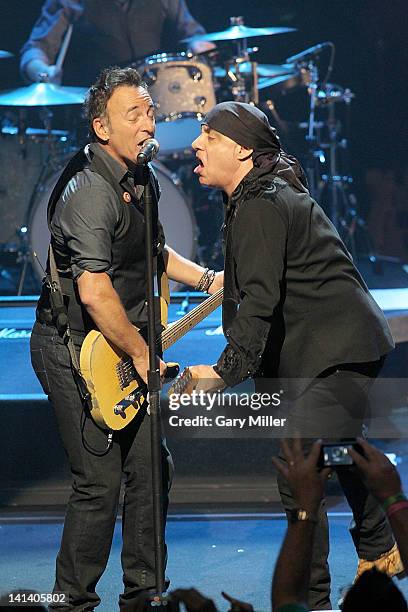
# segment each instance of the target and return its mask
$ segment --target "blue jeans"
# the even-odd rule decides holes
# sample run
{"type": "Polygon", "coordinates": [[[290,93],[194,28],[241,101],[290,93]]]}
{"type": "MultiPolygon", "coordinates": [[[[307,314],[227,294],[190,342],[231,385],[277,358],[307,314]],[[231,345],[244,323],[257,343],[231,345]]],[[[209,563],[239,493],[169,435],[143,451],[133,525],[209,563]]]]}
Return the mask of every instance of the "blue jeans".
{"type": "MultiPolygon", "coordinates": [[[[123,572],[124,590],[118,602],[123,605],[134,598],[142,591],[155,588],[155,571],[150,430],[150,417],[145,413],[139,415],[123,430],[114,433],[113,443],[108,452],[103,453],[107,443],[106,431],[98,427],[84,409],[72,372],[68,350],[55,328],[37,322],[33,329],[30,348],[33,367],[53,407],[62,441],[69,460],[72,476],[72,489],[67,508],[61,544],[56,563],[56,579],[54,591],[69,592],[69,607],[64,609],[79,611],[91,610],[101,602],[95,590],[108,561],[118,509],[122,478],[124,475],[124,492],[122,526],[123,541],[121,559],[123,572]]],[[[169,488],[173,466],[170,454],[163,440],[162,447],[164,518],[167,512],[169,488]]],[[[82,339],[79,335],[75,341],[78,355],[82,339]]]]}

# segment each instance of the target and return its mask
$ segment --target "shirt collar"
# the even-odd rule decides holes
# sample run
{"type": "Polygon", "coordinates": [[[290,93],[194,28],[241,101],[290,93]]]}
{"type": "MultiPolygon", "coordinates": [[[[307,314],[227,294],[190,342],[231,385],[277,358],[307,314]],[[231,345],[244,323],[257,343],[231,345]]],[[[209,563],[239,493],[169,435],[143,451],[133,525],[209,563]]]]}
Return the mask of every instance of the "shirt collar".
{"type": "Polygon", "coordinates": [[[108,166],[114,177],[118,182],[120,184],[125,181],[132,176],[129,170],[125,168],[115,159],[97,142],[94,142],[90,144],[89,148],[92,153],[102,159],[107,166],[108,166]]]}
{"type": "Polygon", "coordinates": [[[243,178],[231,195],[228,199],[228,207],[235,206],[238,202],[246,189],[252,183],[259,178],[259,173],[257,168],[253,167],[243,178]]]}

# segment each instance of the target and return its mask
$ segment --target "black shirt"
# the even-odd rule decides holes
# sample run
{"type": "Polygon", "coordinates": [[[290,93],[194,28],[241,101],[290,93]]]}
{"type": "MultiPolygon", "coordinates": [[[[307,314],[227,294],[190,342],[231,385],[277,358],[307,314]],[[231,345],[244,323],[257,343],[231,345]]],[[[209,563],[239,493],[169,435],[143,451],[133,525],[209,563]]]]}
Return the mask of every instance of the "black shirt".
{"type": "MultiPolygon", "coordinates": [[[[64,189],[56,205],[51,224],[52,242],[64,292],[67,297],[69,321],[73,330],[85,331],[92,326],[80,302],[75,282],[84,271],[108,273],[130,320],[138,326],[143,326],[146,321],[145,297],[146,293],[145,238],[144,216],[140,188],[136,188],[131,173],[110,156],[99,144],[93,143],[86,148],[89,166],[74,175],[64,189]],[[115,188],[100,174],[93,170],[93,155],[101,162],[115,182],[115,188]]],[[[158,222],[157,235],[157,252],[162,252],[165,240],[162,228],[158,222]]],[[[154,174],[152,174],[153,187],[159,194],[159,187],[154,174]]]]}
{"type": "MultiPolygon", "coordinates": [[[[84,270],[92,272],[107,272],[113,278],[112,257],[112,241],[120,236],[124,226],[127,203],[119,200],[116,193],[101,175],[87,168],[73,177],[65,188],[57,205],[52,221],[51,227],[56,246],[61,248],[61,255],[65,255],[65,265],[61,258],[59,267],[71,268],[75,281],[84,270]]],[[[136,193],[133,177],[128,170],[123,167],[96,143],[91,143],[88,148],[89,162],[94,154],[103,159],[110,169],[118,184],[123,187],[123,192],[133,196],[133,204],[142,212],[139,201],[141,194],[140,187],[136,193]]]]}
{"type": "Polygon", "coordinates": [[[260,177],[259,171],[254,167],[241,182],[228,201],[226,224],[226,249],[223,314],[224,330],[230,342],[218,361],[218,371],[229,387],[260,371],[263,376],[306,379],[315,377],[328,368],[339,364],[375,361],[394,347],[390,330],[381,310],[375,302],[332,223],[314,200],[307,193],[298,193],[283,180],[274,175],[260,177]]]}

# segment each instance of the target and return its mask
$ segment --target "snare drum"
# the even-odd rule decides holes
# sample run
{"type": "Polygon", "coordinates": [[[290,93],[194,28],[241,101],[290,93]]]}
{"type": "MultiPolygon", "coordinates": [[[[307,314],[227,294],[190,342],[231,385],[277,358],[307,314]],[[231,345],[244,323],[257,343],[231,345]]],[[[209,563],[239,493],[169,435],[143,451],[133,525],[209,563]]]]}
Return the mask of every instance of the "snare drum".
{"type": "MultiPolygon", "coordinates": [[[[194,259],[196,248],[196,222],[191,208],[186,196],[179,187],[173,175],[160,162],[154,161],[152,165],[156,173],[161,189],[161,195],[159,205],[159,215],[165,231],[166,243],[187,259],[194,259]]],[[[59,170],[49,173],[38,187],[34,198],[28,225],[29,232],[30,248],[31,253],[35,252],[37,257],[33,257],[33,269],[40,280],[44,275],[43,269],[46,265],[50,236],[47,224],[47,206],[52,191],[63,169],[69,160],[69,155],[61,160],[59,170]]],[[[170,287],[174,290],[178,287],[176,283],[170,283],[170,287]]]]}
{"type": "Polygon", "coordinates": [[[191,144],[200,133],[200,124],[203,114],[207,113],[216,103],[211,67],[202,59],[192,55],[184,53],[170,55],[164,53],[147,57],[138,69],[149,88],[150,94],[156,106],[156,136],[160,144],[159,156],[164,157],[171,156],[181,157],[192,155],[191,144]]]}
{"type": "Polygon", "coordinates": [[[156,125],[155,137],[160,144],[159,157],[164,158],[168,157],[177,158],[187,158],[192,156],[193,152],[191,145],[194,140],[200,135],[202,118],[201,115],[182,115],[170,120],[159,122],[156,125]]]}
{"type": "Polygon", "coordinates": [[[184,53],[173,55],[163,53],[145,58],[143,64],[139,65],[138,69],[149,88],[149,92],[157,108],[157,120],[159,121],[177,117],[185,113],[203,114],[209,111],[216,103],[212,77],[212,69],[203,60],[191,55],[184,53]]]}

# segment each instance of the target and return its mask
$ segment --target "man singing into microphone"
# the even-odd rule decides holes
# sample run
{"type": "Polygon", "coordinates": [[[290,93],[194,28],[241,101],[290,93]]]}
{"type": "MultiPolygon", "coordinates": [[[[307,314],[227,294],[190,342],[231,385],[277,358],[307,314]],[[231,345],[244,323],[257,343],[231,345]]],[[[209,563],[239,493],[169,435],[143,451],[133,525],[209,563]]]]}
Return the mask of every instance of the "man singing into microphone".
{"type": "MultiPolygon", "coordinates": [[[[289,397],[286,413],[290,436],[296,432],[301,436],[306,454],[313,438],[347,439],[362,435],[370,386],[380,371],[386,354],[393,349],[393,340],[386,320],[372,297],[333,225],[309,194],[304,174],[298,161],[282,150],[279,139],[264,113],[249,104],[234,102],[224,102],[215,106],[206,116],[201,135],[192,143],[199,161],[195,171],[201,185],[216,187],[224,192],[226,206],[225,229],[225,283],[223,307],[223,327],[228,342],[215,367],[204,365],[190,367],[191,372],[207,390],[232,387],[251,376],[257,378],[261,389],[270,393],[275,388],[273,379],[278,377],[284,400],[289,397]]],[[[355,517],[351,532],[359,559],[358,574],[374,564],[391,575],[402,572],[401,560],[382,510],[353,470],[339,469],[338,477],[355,517]]],[[[328,564],[328,524],[323,501],[316,515],[307,508],[301,508],[293,497],[286,480],[279,475],[278,484],[285,509],[293,521],[307,520],[318,523],[310,569],[309,605],[311,609],[330,610],[330,580],[328,564]]]]}
{"type": "MultiPolygon", "coordinates": [[[[91,87],[85,106],[92,140],[67,166],[51,199],[55,199],[51,222],[51,240],[75,347],[78,354],[85,335],[91,329],[99,329],[106,338],[130,356],[139,375],[145,380],[148,367],[147,345],[135,327],[144,327],[147,319],[145,299],[146,285],[143,205],[141,199],[143,188],[136,186],[133,175],[138,154],[143,151],[146,141],[154,136],[155,124],[153,103],[137,71],[133,69],[110,68],[103,71],[95,85],[91,87]]],[[[122,475],[125,479],[122,525],[123,542],[122,559],[124,590],[119,602],[121,606],[135,599],[141,591],[155,588],[150,434],[149,415],[143,410],[127,427],[115,433],[111,445],[107,439],[107,433],[92,421],[81,400],[68,349],[56,325],[56,315],[51,306],[49,283],[44,283],[31,340],[31,353],[33,367],[54,409],[61,437],[70,462],[73,479],[60,550],[57,558],[55,592],[69,593],[69,610],[93,610],[101,601],[94,590],[107,564],[117,514],[122,475]]],[[[157,223],[155,229],[156,262],[164,261],[169,278],[212,293],[222,285],[223,275],[211,272],[183,258],[166,245],[161,224],[157,223]]],[[[162,452],[164,496],[166,510],[171,472],[171,457],[163,442],[162,452]]],[[[151,181],[153,192],[160,193],[157,180],[152,173],[151,181]]],[[[160,372],[164,374],[165,364],[160,360],[160,372]]]]}

